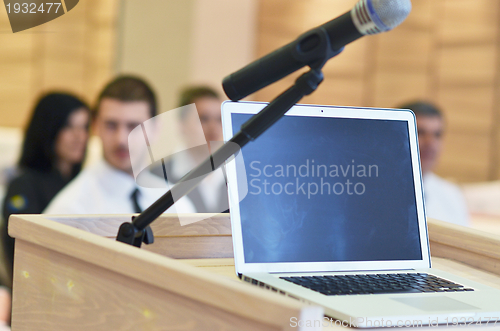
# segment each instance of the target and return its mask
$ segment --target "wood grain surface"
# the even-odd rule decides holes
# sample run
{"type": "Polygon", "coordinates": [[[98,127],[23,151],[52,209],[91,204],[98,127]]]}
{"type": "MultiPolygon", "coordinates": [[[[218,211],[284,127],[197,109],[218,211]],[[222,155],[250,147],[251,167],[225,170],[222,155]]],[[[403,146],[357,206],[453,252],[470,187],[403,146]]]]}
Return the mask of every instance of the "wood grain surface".
{"type": "MultiPolygon", "coordinates": [[[[291,330],[289,321],[291,316],[322,316],[323,308],[307,306],[295,300],[259,289],[247,284],[203,270],[163,256],[46,219],[39,215],[11,216],[9,234],[16,239],[16,244],[12,319],[14,330],[127,330],[291,330]]],[[[78,217],[72,216],[73,222],[78,217]]]]}

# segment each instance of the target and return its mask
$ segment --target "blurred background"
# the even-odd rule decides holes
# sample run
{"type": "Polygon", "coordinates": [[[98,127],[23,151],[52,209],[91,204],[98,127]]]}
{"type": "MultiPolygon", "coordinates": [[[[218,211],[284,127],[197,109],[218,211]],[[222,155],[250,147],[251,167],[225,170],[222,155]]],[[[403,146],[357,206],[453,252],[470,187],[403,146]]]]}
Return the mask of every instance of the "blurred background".
{"type": "MultiPolygon", "coordinates": [[[[118,74],[142,75],[156,91],[161,113],[178,107],[178,94],[186,85],[205,84],[217,89],[223,95],[221,84],[223,78],[254,60],[290,42],[306,31],[324,23],[350,10],[358,0],[80,0],[76,7],[61,17],[40,26],[16,33],[12,33],[5,6],[0,6],[0,202],[18,160],[25,127],[36,101],[42,93],[59,90],[75,93],[92,105],[105,84],[118,74]]],[[[467,195],[467,204],[472,216],[472,226],[493,233],[500,233],[500,0],[412,0],[413,10],[403,24],[390,32],[362,38],[347,46],[341,54],[330,60],[324,68],[325,79],[316,92],[303,99],[302,103],[391,108],[416,99],[431,101],[444,111],[446,125],[443,152],[439,160],[436,174],[461,185],[467,195]]],[[[247,100],[270,101],[293,83],[298,72],[246,98],[247,100]]],[[[174,123],[167,123],[168,137],[178,137],[165,142],[165,151],[172,151],[181,139],[174,123]]],[[[100,141],[95,136],[90,142],[86,163],[91,163],[100,157],[100,141]]],[[[0,262],[0,280],[9,278],[0,262]]]]}
{"type": "MultiPolygon", "coordinates": [[[[141,75],[151,83],[159,97],[161,112],[177,107],[177,94],[182,87],[194,83],[206,83],[220,90],[223,77],[259,57],[291,41],[307,30],[334,18],[351,9],[357,0],[82,0],[77,7],[60,18],[35,28],[13,34],[8,21],[5,6],[0,8],[0,144],[1,163],[15,163],[20,143],[21,133],[34,102],[41,92],[56,89],[74,91],[92,104],[107,80],[119,73],[131,73],[141,75]]],[[[328,62],[324,69],[325,80],[314,94],[304,99],[302,103],[379,107],[394,107],[403,102],[418,99],[430,100],[442,108],[446,117],[445,149],[435,173],[459,183],[496,180],[500,178],[500,57],[500,2],[493,0],[414,0],[412,13],[403,24],[391,32],[363,38],[347,46],[344,52],[328,62]]],[[[293,75],[247,98],[251,100],[269,101],[290,85],[297,75],[293,75]]]]}

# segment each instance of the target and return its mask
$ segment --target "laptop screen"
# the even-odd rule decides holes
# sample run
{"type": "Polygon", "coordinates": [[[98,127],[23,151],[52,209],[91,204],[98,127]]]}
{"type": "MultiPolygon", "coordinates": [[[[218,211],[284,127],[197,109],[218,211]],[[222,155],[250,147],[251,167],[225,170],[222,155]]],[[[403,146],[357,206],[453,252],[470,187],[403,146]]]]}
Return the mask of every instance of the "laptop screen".
{"type": "MultiPolygon", "coordinates": [[[[372,261],[411,260],[421,260],[422,257],[413,173],[407,121],[373,119],[296,116],[289,115],[284,117],[257,139],[241,149],[247,176],[248,193],[239,204],[245,263],[372,261]]],[[[232,132],[238,132],[242,124],[253,115],[247,114],[231,113],[232,132]]]]}

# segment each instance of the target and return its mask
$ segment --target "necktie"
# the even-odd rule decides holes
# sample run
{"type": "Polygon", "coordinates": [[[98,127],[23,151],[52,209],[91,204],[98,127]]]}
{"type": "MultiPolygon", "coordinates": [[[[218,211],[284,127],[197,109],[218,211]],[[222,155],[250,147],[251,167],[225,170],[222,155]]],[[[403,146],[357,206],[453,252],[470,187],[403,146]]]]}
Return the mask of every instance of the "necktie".
{"type": "Polygon", "coordinates": [[[142,208],[140,206],[138,202],[138,197],[139,191],[137,187],[132,193],[131,195],[132,205],[134,212],[135,213],[140,213],[142,212],[142,208]]]}

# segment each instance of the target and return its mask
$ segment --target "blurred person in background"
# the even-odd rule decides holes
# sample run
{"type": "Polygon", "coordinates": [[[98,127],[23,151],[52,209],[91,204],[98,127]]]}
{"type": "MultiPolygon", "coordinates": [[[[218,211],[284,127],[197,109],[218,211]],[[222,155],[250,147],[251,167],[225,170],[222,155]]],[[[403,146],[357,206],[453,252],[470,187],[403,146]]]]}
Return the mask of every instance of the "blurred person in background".
{"type": "MultiPolygon", "coordinates": [[[[89,124],[90,116],[88,106],[75,96],[65,93],[54,92],[43,95],[37,102],[25,132],[20,159],[17,166],[16,175],[9,183],[3,203],[2,238],[4,255],[9,279],[5,281],[7,286],[11,287],[14,250],[14,239],[9,236],[7,231],[9,215],[14,214],[40,214],[58,192],[80,172],[85,155],[89,133],[89,124]]],[[[10,300],[5,299],[5,294],[0,291],[0,316],[10,316],[10,300]]]]}
{"type": "MultiPolygon", "coordinates": [[[[93,114],[92,126],[102,143],[102,158],[85,169],[68,185],[58,193],[42,213],[49,214],[115,214],[140,213],[167,192],[168,183],[147,171],[141,173],[142,179],[150,185],[146,187],[138,185],[135,180],[129,148],[129,134],[138,126],[157,115],[157,104],[155,94],[151,87],[141,78],[128,75],[123,75],[117,77],[107,84],[99,95],[93,114]]],[[[178,200],[169,212],[191,213],[195,211],[189,199],[184,197],[178,200]]],[[[146,148],[143,153],[148,154],[146,148]]]]}
{"type": "MultiPolygon", "coordinates": [[[[180,126],[182,135],[185,142],[190,148],[183,152],[165,158],[165,171],[169,182],[176,183],[186,174],[207,158],[209,152],[213,153],[223,142],[221,114],[221,101],[217,91],[207,86],[188,86],[181,91],[178,106],[180,107],[195,104],[197,112],[180,111],[180,126]],[[207,145],[192,147],[200,141],[197,136],[199,126],[200,122],[207,145]]],[[[226,182],[222,168],[212,172],[195,188],[187,195],[195,207],[197,213],[213,213],[228,212],[228,202],[226,182]]],[[[161,166],[152,171],[157,175],[163,177],[163,170],[161,166]]]]}
{"type": "Polygon", "coordinates": [[[436,219],[465,226],[469,226],[469,216],[465,200],[463,194],[458,186],[440,177],[433,172],[437,164],[440,155],[442,151],[445,124],[442,112],[434,105],[428,102],[421,101],[417,101],[401,105],[397,108],[410,109],[415,113],[416,117],[420,158],[423,181],[426,212],[427,217],[436,219]]]}
{"type": "Polygon", "coordinates": [[[90,115],[88,106],[82,101],[71,94],[54,92],[46,94],[39,99],[33,112],[25,133],[21,154],[17,169],[17,175],[9,184],[3,204],[3,241],[8,267],[12,268],[13,258],[13,239],[9,237],[6,230],[9,216],[13,214],[38,214],[42,212],[57,193],[80,172],[85,155],[89,134],[89,127],[90,115]]]}

